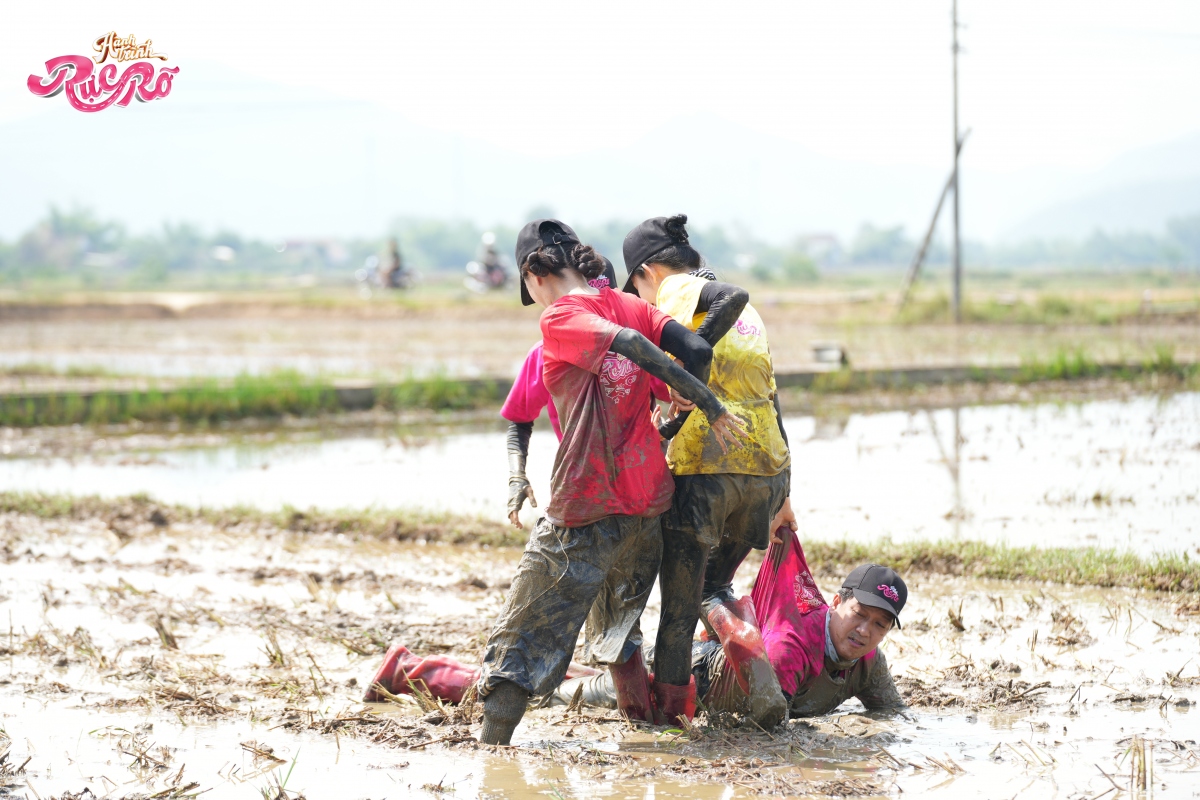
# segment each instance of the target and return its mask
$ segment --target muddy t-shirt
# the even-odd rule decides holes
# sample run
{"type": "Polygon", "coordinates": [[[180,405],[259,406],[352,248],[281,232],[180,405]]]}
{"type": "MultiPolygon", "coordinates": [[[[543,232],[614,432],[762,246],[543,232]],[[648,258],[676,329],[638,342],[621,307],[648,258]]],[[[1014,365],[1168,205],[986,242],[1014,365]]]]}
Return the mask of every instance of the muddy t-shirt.
{"type": "Polygon", "coordinates": [[[563,437],[556,455],[551,482],[551,501],[545,513],[553,524],[577,528],[611,515],[658,516],[670,506],[674,485],[659,444],[659,436],[650,419],[651,395],[650,376],[633,362],[608,349],[622,327],[638,331],[658,347],[663,327],[672,319],[634,295],[602,288],[599,295],[567,294],[542,313],[544,382],[559,413],[563,437]]]}

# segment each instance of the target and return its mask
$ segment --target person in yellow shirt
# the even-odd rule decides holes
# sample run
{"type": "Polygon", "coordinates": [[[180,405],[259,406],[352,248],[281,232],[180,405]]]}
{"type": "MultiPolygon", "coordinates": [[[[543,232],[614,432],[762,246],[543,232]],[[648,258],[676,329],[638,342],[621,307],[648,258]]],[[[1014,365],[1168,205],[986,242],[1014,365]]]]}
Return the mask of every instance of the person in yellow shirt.
{"type": "Polygon", "coordinates": [[[732,670],[751,700],[745,710],[767,730],[786,716],[787,704],[761,642],[750,597],[735,599],[731,585],[734,574],[751,549],[766,549],[773,531],[782,525],[797,528],[790,504],[790,453],[782,425],[766,328],[744,289],[717,281],[689,240],[685,215],[648,219],[628,233],[622,249],[629,277],[623,290],[635,293],[708,341],[715,351],[707,384],[717,398],[747,423],[748,436],[741,448],[723,450],[703,415],[689,413],[691,403],[674,397],[679,414],[659,428],[670,441],[666,456],[676,484],[672,506],[662,517],[663,555],[660,577],[662,608],[654,655],[655,684],[692,685],[692,640],[698,618],[702,618],[710,635],[720,639],[732,670]]]}

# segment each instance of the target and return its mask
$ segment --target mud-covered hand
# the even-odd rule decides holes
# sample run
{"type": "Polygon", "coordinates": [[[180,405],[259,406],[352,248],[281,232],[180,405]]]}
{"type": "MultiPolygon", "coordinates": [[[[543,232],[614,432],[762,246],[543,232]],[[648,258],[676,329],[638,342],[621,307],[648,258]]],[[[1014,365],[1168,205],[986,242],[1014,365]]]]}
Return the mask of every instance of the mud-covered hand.
{"type": "Polygon", "coordinates": [[[679,411],[691,411],[695,409],[696,405],[672,388],[668,386],[669,397],[672,404],[679,411]]]}
{"type": "Polygon", "coordinates": [[[711,421],[710,426],[715,438],[723,453],[727,453],[730,446],[740,446],[748,435],[745,422],[741,418],[727,411],[715,420],[711,421]]]}
{"type": "Polygon", "coordinates": [[[519,518],[519,512],[527,498],[532,507],[537,508],[537,502],[532,487],[525,475],[511,475],[509,479],[508,510],[508,519],[517,528],[523,528],[519,518]]]}
{"type": "Polygon", "coordinates": [[[798,525],[796,517],[791,505],[790,497],[787,497],[782,506],[773,519],[770,525],[770,542],[773,544],[782,544],[782,539],[778,533],[779,529],[785,525],[794,532],[798,530],[798,525]]]}

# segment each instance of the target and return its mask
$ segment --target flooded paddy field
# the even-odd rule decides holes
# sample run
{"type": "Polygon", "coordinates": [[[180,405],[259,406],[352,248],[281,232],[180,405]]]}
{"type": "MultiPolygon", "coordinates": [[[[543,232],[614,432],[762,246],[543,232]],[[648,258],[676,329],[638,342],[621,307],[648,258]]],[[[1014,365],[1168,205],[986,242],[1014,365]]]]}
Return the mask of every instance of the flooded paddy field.
{"type": "MultiPolygon", "coordinates": [[[[0,515],[0,623],[1,791],[15,796],[150,797],[309,797],[599,797],[888,796],[1089,798],[1151,785],[1157,797],[1194,797],[1200,786],[1200,609],[1196,596],[966,579],[912,573],[905,627],[884,645],[910,709],[901,715],[866,714],[854,702],[832,717],[793,721],[769,733],[701,715],[688,731],[655,729],[622,721],[606,710],[549,708],[529,712],[509,749],[478,746],[478,708],[423,709],[408,697],[395,706],[357,702],[388,643],[400,640],[417,653],[445,653],[474,664],[519,558],[520,551],[295,533],[272,526],[178,520],[153,505],[117,505],[105,518],[47,518],[10,512],[0,515]]],[[[821,589],[830,596],[838,578],[822,574],[821,589]]],[[[657,599],[644,617],[652,640],[657,599]]],[[[753,569],[739,575],[739,590],[748,591],[753,569]]]]}
{"type": "MultiPolygon", "coordinates": [[[[1200,545],[1200,392],[1065,402],[1010,403],[943,409],[788,416],[785,421],[793,449],[793,500],[806,539],[972,539],[1016,545],[1097,546],[1146,553],[1193,551],[1200,545]]],[[[419,508],[503,519],[507,488],[503,429],[481,414],[474,425],[458,429],[437,426],[343,429],[320,425],[245,433],[123,431],[106,434],[87,429],[0,429],[0,484],[7,489],[115,497],[144,492],[166,503],[222,507],[245,505],[261,508],[419,508]]],[[[538,497],[546,498],[557,443],[545,420],[536,427],[530,446],[529,473],[538,497]]]]}

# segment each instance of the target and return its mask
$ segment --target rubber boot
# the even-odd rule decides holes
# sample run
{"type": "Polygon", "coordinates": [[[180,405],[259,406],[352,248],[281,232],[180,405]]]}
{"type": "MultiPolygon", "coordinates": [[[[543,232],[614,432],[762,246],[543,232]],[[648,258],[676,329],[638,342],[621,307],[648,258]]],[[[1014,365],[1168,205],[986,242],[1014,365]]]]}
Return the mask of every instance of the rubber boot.
{"type": "Polygon", "coordinates": [[[429,692],[434,698],[456,704],[461,702],[466,691],[479,679],[479,669],[473,669],[450,657],[438,655],[419,658],[402,645],[396,644],[391,646],[385,655],[384,662],[373,678],[363,698],[364,702],[381,702],[386,698],[374,689],[377,683],[393,695],[410,694],[413,686],[429,692]]]}
{"type": "Polygon", "coordinates": [[[623,664],[610,664],[609,668],[615,690],[617,708],[630,719],[653,722],[655,718],[650,679],[639,647],[623,664]]]}
{"type": "Polygon", "coordinates": [[[786,719],[787,703],[770,662],[757,624],[753,600],[747,596],[736,601],[717,604],[708,611],[707,622],[720,642],[728,664],[739,686],[748,697],[748,714],[758,725],[768,730],[786,719]]]}
{"type": "Polygon", "coordinates": [[[653,682],[653,694],[657,712],[657,723],[661,725],[678,725],[680,716],[689,721],[693,719],[696,709],[697,690],[694,676],[690,676],[689,685],[681,686],[657,682],[653,682]]]}
{"type": "Polygon", "coordinates": [[[612,673],[600,672],[594,675],[586,675],[566,680],[552,693],[547,703],[550,706],[566,706],[572,703],[577,692],[582,686],[581,701],[586,706],[612,709],[617,707],[617,699],[612,673]]]}
{"type": "Polygon", "coordinates": [[[480,743],[495,745],[509,745],[513,734],[526,709],[529,694],[525,689],[510,681],[502,681],[492,689],[484,699],[483,725],[480,736],[480,743]]]}
{"type": "Polygon", "coordinates": [[[711,550],[706,564],[703,582],[701,610],[700,618],[706,630],[714,640],[717,637],[708,620],[709,613],[720,604],[733,602],[737,599],[732,588],[732,581],[738,569],[752,548],[751,546],[742,542],[723,539],[718,545],[711,550]]]}

